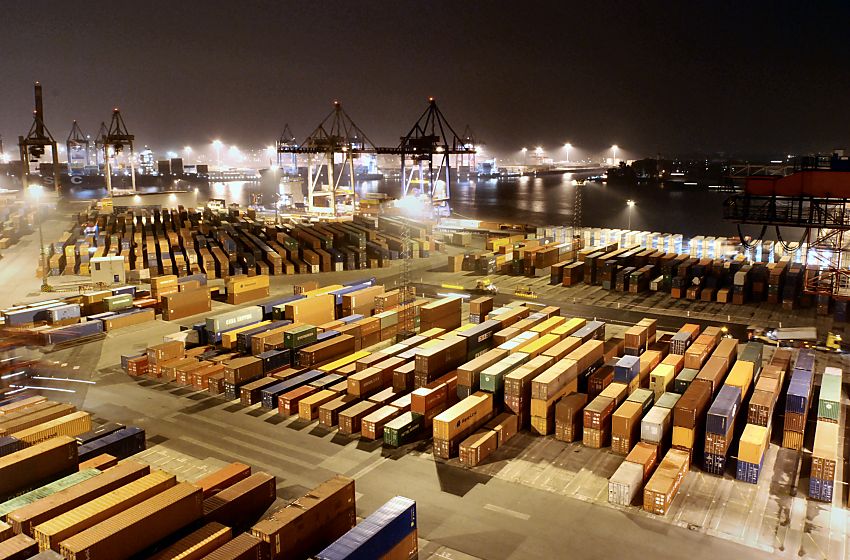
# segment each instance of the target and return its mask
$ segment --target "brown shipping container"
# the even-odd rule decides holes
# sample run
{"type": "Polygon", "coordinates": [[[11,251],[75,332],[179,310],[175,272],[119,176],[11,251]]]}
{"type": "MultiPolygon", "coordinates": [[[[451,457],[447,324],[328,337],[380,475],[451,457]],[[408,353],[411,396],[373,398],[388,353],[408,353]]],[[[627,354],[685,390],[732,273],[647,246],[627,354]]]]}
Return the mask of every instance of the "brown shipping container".
{"type": "Polygon", "coordinates": [[[196,481],[195,485],[201,488],[203,493],[203,498],[206,499],[215,494],[250,476],[251,472],[250,466],[238,462],[234,462],[196,481]]]}
{"type": "Polygon", "coordinates": [[[176,476],[160,470],[154,470],[149,474],[144,476],[64,513],[32,528],[34,536],[39,542],[40,548],[59,550],[62,542],[73,535],[78,534],[103,522],[122,512],[127,510],[176,485],[176,476]]]}
{"type": "Polygon", "coordinates": [[[0,559],[5,560],[24,560],[32,557],[38,553],[38,545],[35,540],[25,535],[17,535],[0,542],[0,559]]]}
{"type": "Polygon", "coordinates": [[[505,443],[518,432],[519,427],[517,415],[505,412],[495,417],[484,425],[485,429],[493,430],[497,435],[497,447],[501,447],[505,443]]]}
{"type": "Polygon", "coordinates": [[[545,371],[552,366],[554,362],[554,358],[547,356],[537,356],[510,372],[504,376],[504,391],[506,396],[530,399],[534,380],[545,371]]]}
{"type": "Polygon", "coordinates": [[[361,426],[361,433],[362,437],[373,440],[381,438],[383,434],[383,428],[385,424],[402,413],[401,409],[391,405],[385,405],[369,414],[362,419],[361,426]]]}
{"type": "Polygon", "coordinates": [[[206,524],[175,542],[160,552],[152,556],[147,560],[200,560],[226,543],[231,539],[232,535],[231,529],[219,523],[206,523],[206,524]]]}
{"type": "Polygon", "coordinates": [[[466,466],[471,467],[478,465],[481,461],[485,460],[498,446],[498,437],[495,431],[485,429],[478,432],[469,437],[459,444],[459,454],[460,462],[466,466]]]}
{"type": "Polygon", "coordinates": [[[318,419],[319,409],[320,406],[340,396],[337,392],[331,390],[325,389],[304,398],[298,403],[299,407],[299,418],[310,421],[318,419]]]}
{"type": "Polygon", "coordinates": [[[274,476],[264,472],[257,472],[208,498],[203,501],[204,518],[208,521],[218,522],[231,527],[245,526],[252,522],[261,515],[272,505],[276,498],[276,480],[274,476]]]}
{"type": "Polygon", "coordinates": [[[658,446],[645,442],[638,442],[626,456],[625,461],[640,464],[643,468],[643,478],[644,482],[649,479],[656,466],[658,458],[658,446]]]}
{"type": "Polygon", "coordinates": [[[362,401],[352,406],[339,413],[339,429],[340,433],[348,435],[360,434],[362,427],[362,421],[364,417],[381,407],[381,404],[368,401],[362,401]]]}
{"type": "Polygon", "coordinates": [[[355,525],[355,485],[353,480],[339,475],[311,490],[306,496],[297,500],[290,505],[275,512],[252,527],[251,534],[269,545],[272,560],[283,560],[289,558],[305,558],[315,554],[341,536],[355,525]]]}
{"type": "Polygon", "coordinates": [[[226,382],[233,384],[238,385],[256,378],[262,376],[263,372],[263,361],[254,357],[240,357],[228,361],[224,363],[224,378],[226,382]]]}
{"type": "Polygon", "coordinates": [[[600,430],[606,425],[610,425],[610,417],[615,408],[616,404],[615,399],[599,395],[584,407],[583,414],[583,426],[585,430],[590,429],[600,430]]]}
{"type": "Polygon", "coordinates": [[[268,560],[268,555],[266,548],[267,545],[257,538],[247,533],[242,533],[202,558],[202,560],[268,560]]]}
{"type": "Polygon", "coordinates": [[[340,412],[359,401],[358,397],[343,393],[338,395],[333,399],[323,404],[319,407],[318,418],[321,425],[327,428],[332,428],[338,425],[340,412]]]}
{"type": "Polygon", "coordinates": [[[12,525],[16,532],[34,536],[33,528],[38,525],[50,519],[77,507],[128,483],[147,475],[150,471],[150,466],[128,460],[92,478],[79,483],[11,512],[7,517],[7,521],[12,525]]]}
{"type": "Polygon", "coordinates": [[[95,526],[60,543],[61,553],[71,560],[112,560],[133,555],[157,542],[174,531],[183,527],[201,518],[203,511],[203,502],[200,489],[188,483],[181,483],[95,526]]]}
{"type": "Polygon", "coordinates": [[[552,357],[559,360],[565,357],[578,348],[582,343],[581,339],[572,337],[566,337],[553,346],[543,351],[541,355],[552,357]]]}
{"type": "Polygon", "coordinates": [[[722,385],[728,369],[727,363],[725,359],[721,357],[715,357],[713,356],[706,361],[704,366],[699,371],[695,379],[703,381],[708,384],[712,391],[712,394],[716,395],[722,385]]]}
{"type": "Polygon", "coordinates": [[[34,445],[0,458],[0,499],[5,499],[14,494],[50,477],[58,478],[76,471],[78,461],[76,440],[68,436],[59,436],[34,445]]]}
{"type": "Polygon", "coordinates": [[[79,463],[78,470],[83,471],[91,468],[95,468],[102,471],[112,468],[118,464],[118,459],[112,455],[106,454],[102,454],[90,459],[79,463]]]}
{"type": "Polygon", "coordinates": [[[709,406],[712,394],[711,389],[708,383],[693,382],[675,404],[673,410],[673,425],[695,430],[698,426],[701,426],[709,406]]]}
{"type": "Polygon", "coordinates": [[[708,358],[710,349],[706,345],[694,343],[685,351],[684,366],[685,368],[700,369],[708,358]]]}
{"type": "Polygon", "coordinates": [[[354,337],[349,335],[339,335],[326,340],[303,348],[298,352],[297,357],[298,365],[302,367],[312,367],[356,351],[354,337]]]}
{"type": "Polygon", "coordinates": [[[478,386],[481,371],[501,360],[508,355],[508,351],[503,349],[493,348],[470,361],[458,366],[458,384],[463,386],[474,387],[478,386]]]}
{"type": "Polygon", "coordinates": [[[278,397],[278,411],[280,415],[288,416],[297,415],[299,411],[299,403],[302,399],[320,390],[316,387],[306,385],[287,392],[278,397]]]}

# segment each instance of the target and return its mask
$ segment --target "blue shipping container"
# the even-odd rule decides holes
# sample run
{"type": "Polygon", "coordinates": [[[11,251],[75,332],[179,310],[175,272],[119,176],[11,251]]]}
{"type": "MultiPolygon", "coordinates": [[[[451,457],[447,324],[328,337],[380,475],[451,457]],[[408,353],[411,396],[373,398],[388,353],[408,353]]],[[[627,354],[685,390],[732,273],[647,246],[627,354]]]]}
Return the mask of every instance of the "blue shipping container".
{"type": "Polygon", "coordinates": [[[762,457],[762,462],[757,465],[743,461],[739,459],[737,464],[735,466],[735,477],[742,482],[747,482],[751,484],[758,484],[759,480],[759,474],[761,471],[761,467],[764,462],[764,457],[762,457]]]}
{"type": "Polygon", "coordinates": [[[417,528],[415,501],[400,496],[396,496],[321,552],[314,557],[320,560],[372,560],[383,556],[417,528]]]}
{"type": "Polygon", "coordinates": [[[636,356],[622,356],[617,362],[614,367],[614,381],[627,384],[633,379],[639,375],[640,369],[640,358],[636,356]]]}
{"type": "Polygon", "coordinates": [[[802,370],[813,371],[815,363],[815,354],[813,350],[809,349],[800,349],[797,359],[794,365],[794,370],[802,370]]]}
{"type": "Polygon", "coordinates": [[[277,408],[278,402],[278,396],[288,391],[298,388],[326,375],[325,372],[318,370],[311,370],[298,375],[265,388],[261,391],[262,395],[262,407],[271,410],[277,408]]]}
{"type": "Polygon", "coordinates": [[[19,450],[24,448],[24,444],[16,438],[11,436],[2,436],[0,439],[0,457],[13,453],[19,450]]]}
{"type": "Polygon", "coordinates": [[[258,358],[263,361],[263,372],[267,374],[274,371],[281,369],[290,365],[291,364],[290,349],[284,348],[285,349],[272,350],[261,353],[256,356],[258,358]]]}
{"type": "Polygon", "coordinates": [[[103,333],[103,322],[99,321],[89,321],[61,327],[44,332],[44,336],[47,344],[58,344],[66,342],[70,342],[87,337],[103,333]]]}
{"type": "Polygon", "coordinates": [[[281,305],[304,298],[306,296],[298,294],[276,299],[263,303],[259,304],[263,311],[263,319],[270,319],[273,314],[273,308],[278,305],[281,305]]]}
{"type": "Polygon", "coordinates": [[[822,480],[814,477],[810,478],[809,493],[809,497],[816,500],[827,502],[832,502],[833,497],[834,481],[830,480],[822,480]]]}
{"type": "Polygon", "coordinates": [[[786,411],[799,414],[805,414],[808,409],[809,398],[811,393],[811,376],[799,371],[794,374],[789,384],[786,399],[786,411]]]}
{"type": "MultiPolygon", "coordinates": [[[[112,288],[111,291],[113,295],[119,295],[128,294],[135,297],[136,290],[136,286],[123,286],[121,287],[112,288]]],[[[204,281],[205,284],[205,278],[204,281]]]]}
{"type": "Polygon", "coordinates": [[[711,474],[720,475],[724,474],[726,460],[726,456],[706,452],[704,455],[704,470],[711,474]]]}
{"type": "Polygon", "coordinates": [[[130,426],[117,431],[78,447],[78,454],[80,462],[88,460],[105,453],[113,456],[119,459],[123,459],[145,450],[145,431],[138,427],[130,426]]]}
{"type": "Polygon", "coordinates": [[[345,324],[349,324],[360,320],[364,318],[364,315],[360,314],[355,314],[340,318],[339,320],[345,323],[345,324]]]}
{"type": "Polygon", "coordinates": [[[723,385],[714,401],[708,411],[706,419],[706,432],[721,435],[726,435],[733,425],[741,405],[741,392],[738,386],[723,385]]]}

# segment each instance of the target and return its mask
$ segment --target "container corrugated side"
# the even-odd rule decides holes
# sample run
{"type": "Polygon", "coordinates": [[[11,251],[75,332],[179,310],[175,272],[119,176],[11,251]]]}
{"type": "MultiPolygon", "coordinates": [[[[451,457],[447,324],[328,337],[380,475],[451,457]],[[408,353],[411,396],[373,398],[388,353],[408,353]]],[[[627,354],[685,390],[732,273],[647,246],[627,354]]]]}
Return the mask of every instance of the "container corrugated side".
{"type": "Polygon", "coordinates": [[[0,519],[5,518],[9,514],[15,511],[31,504],[43,498],[46,498],[58,492],[73,486],[100,474],[100,471],[96,469],[88,469],[69,475],[58,480],[0,504],[0,519]]]}
{"type": "Polygon", "coordinates": [[[87,432],[91,430],[91,417],[89,413],[82,411],[73,413],[27,429],[23,431],[12,434],[16,438],[31,445],[38,443],[60,436],[75,436],[87,432]]]}
{"type": "Polygon", "coordinates": [[[69,474],[77,470],[78,461],[77,448],[77,443],[73,438],[66,436],[61,436],[32,446],[0,458],[0,498],[4,498],[33,484],[63,473],[69,474]]]}
{"type": "Polygon", "coordinates": [[[174,486],[176,482],[175,476],[161,471],[155,471],[150,474],[85,504],[73,509],[34,528],[35,537],[38,541],[40,549],[45,550],[49,548],[59,551],[59,544],[67,538],[83,531],[174,486]]]}
{"type": "Polygon", "coordinates": [[[112,560],[131,556],[154,544],[169,534],[201,518],[203,514],[203,503],[200,489],[189,483],[180,483],[62,542],[60,552],[70,560],[112,560]]]}
{"type": "Polygon", "coordinates": [[[109,469],[97,476],[13,512],[8,517],[9,521],[15,528],[16,532],[34,536],[33,528],[38,525],[99,497],[122,486],[149,474],[150,466],[132,461],[126,461],[109,469]]]}
{"type": "Polygon", "coordinates": [[[232,533],[230,528],[215,522],[210,522],[175,542],[163,550],[150,557],[148,560],[193,560],[205,558],[225,544],[231,539],[232,533]]]}

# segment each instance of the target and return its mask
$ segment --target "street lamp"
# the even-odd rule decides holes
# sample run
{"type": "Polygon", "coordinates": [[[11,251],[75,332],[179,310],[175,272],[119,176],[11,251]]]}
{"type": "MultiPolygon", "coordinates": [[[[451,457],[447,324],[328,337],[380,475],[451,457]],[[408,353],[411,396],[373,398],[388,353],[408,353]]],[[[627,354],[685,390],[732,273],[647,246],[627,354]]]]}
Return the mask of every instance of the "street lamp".
{"type": "Polygon", "coordinates": [[[212,144],[214,149],[216,153],[216,164],[219,169],[221,166],[221,159],[220,155],[222,144],[221,140],[217,139],[212,142],[212,144]]]}
{"type": "Polygon", "coordinates": [[[612,152],[612,158],[616,164],[618,147],[615,143],[611,148],[612,152]]]}
{"type": "Polygon", "coordinates": [[[185,155],[188,161],[188,157],[191,156],[191,155],[193,151],[191,147],[192,146],[185,146],[183,150],[185,155]]]}
{"type": "Polygon", "coordinates": [[[564,147],[566,154],[566,162],[569,163],[570,159],[570,151],[572,147],[571,143],[565,143],[564,147]]]}
{"type": "Polygon", "coordinates": [[[523,155],[523,164],[525,164],[527,159],[527,151],[528,151],[526,147],[522,147],[521,151],[523,155]]]}
{"type": "Polygon", "coordinates": [[[28,187],[29,194],[34,198],[36,205],[36,218],[38,227],[39,235],[40,255],[42,267],[42,292],[48,292],[48,284],[47,277],[49,272],[43,236],[42,223],[42,218],[40,212],[40,203],[44,188],[40,185],[34,184],[28,187]]]}
{"type": "Polygon", "coordinates": [[[535,154],[538,158],[542,158],[543,154],[543,148],[540,146],[539,146],[535,148],[535,154]]]}
{"type": "Polygon", "coordinates": [[[632,210],[635,205],[635,201],[630,199],[626,202],[628,209],[628,230],[631,230],[631,220],[632,210]]]}

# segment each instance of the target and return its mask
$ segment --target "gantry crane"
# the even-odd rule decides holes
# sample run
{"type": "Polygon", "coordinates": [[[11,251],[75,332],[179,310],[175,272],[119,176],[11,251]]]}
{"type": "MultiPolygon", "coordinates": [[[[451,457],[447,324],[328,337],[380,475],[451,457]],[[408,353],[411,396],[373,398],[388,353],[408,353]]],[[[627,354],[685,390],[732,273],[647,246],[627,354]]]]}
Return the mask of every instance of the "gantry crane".
{"type": "Polygon", "coordinates": [[[69,171],[82,168],[90,164],[90,155],[91,141],[83,132],[75,119],[68,137],[66,141],[66,147],[69,171]],[[82,158],[74,157],[82,154],[82,158]],[[77,164],[82,161],[82,165],[77,164]]]}
{"type": "Polygon", "coordinates": [[[52,156],[53,185],[57,193],[60,188],[60,177],[58,147],[57,143],[47,128],[44,122],[42,87],[39,82],[35,82],[34,86],[35,108],[33,112],[33,122],[26,136],[19,136],[19,146],[22,169],[22,183],[25,190],[29,184],[30,166],[33,162],[38,163],[44,155],[47,148],[50,148],[52,156]]]}
{"type": "Polygon", "coordinates": [[[129,146],[129,154],[128,159],[130,166],[132,191],[136,192],[136,185],[134,161],[134,135],[130,134],[121,115],[120,111],[117,107],[113,109],[112,118],[106,134],[102,136],[101,143],[104,152],[103,156],[104,160],[107,191],[112,197],[112,187],[110,159],[112,155],[117,155],[123,151],[125,146],[129,146]]]}
{"type": "Polygon", "coordinates": [[[289,124],[285,124],[284,128],[276,144],[277,158],[277,163],[279,168],[290,174],[297,174],[297,152],[291,151],[298,147],[295,135],[291,131],[289,124]]]}
{"type": "Polygon", "coordinates": [[[350,201],[346,206],[345,215],[352,215],[356,204],[356,185],[354,160],[362,154],[376,152],[376,147],[343,109],[339,101],[334,101],[332,110],[300,145],[278,145],[278,154],[307,154],[307,172],[308,202],[310,210],[316,212],[327,212],[334,217],[339,217],[338,200],[341,197],[350,201]],[[323,177],[327,182],[323,183],[323,177]]]}

